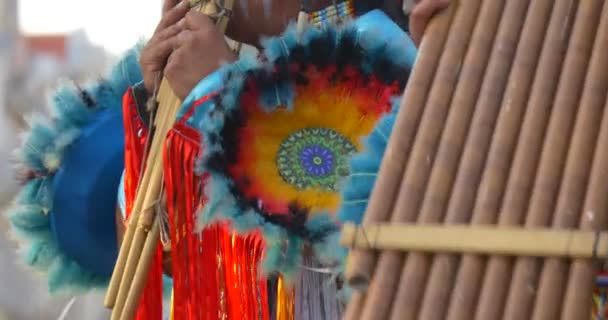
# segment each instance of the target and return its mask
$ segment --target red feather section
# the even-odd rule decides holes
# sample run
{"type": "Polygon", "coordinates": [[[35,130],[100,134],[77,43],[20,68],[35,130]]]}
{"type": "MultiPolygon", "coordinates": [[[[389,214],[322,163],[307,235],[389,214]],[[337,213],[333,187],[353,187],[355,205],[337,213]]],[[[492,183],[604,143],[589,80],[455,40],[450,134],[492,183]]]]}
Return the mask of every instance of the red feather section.
{"type": "MultiPolygon", "coordinates": [[[[231,232],[229,226],[224,224],[206,227],[200,234],[195,232],[197,211],[204,205],[204,185],[207,177],[197,176],[194,171],[196,159],[200,152],[200,134],[182,121],[177,122],[167,137],[163,157],[164,173],[171,230],[172,267],[174,284],[174,319],[184,320],[249,319],[269,319],[268,301],[266,283],[260,276],[258,266],[263,254],[263,244],[259,234],[244,236],[238,236],[231,232]]],[[[205,102],[208,98],[197,101],[193,109],[181,119],[187,119],[192,113],[195,107],[205,102]]]]}
{"type": "MultiPolygon", "coordinates": [[[[143,160],[147,131],[137,112],[137,108],[130,89],[124,96],[123,105],[125,140],[125,186],[126,214],[127,218],[130,216],[133,206],[137,190],[137,186],[141,172],[141,164],[143,160]]],[[[162,320],[162,249],[159,244],[152,266],[137,314],[136,320],[162,320]]]]}

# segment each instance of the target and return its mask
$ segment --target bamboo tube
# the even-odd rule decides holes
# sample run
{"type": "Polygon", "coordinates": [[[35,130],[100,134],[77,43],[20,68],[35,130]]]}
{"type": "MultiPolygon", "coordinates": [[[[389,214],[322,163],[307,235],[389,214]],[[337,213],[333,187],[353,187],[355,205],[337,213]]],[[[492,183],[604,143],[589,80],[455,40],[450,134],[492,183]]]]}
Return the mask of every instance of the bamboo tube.
{"type": "MultiPolygon", "coordinates": [[[[458,3],[454,3],[431,20],[421,44],[418,57],[411,76],[406,87],[402,104],[407,104],[407,111],[399,112],[397,116],[393,131],[400,134],[392,135],[389,141],[378,176],[376,187],[372,191],[363,224],[381,221],[387,221],[398,192],[406,161],[418,127],[419,121],[425,106],[428,93],[435,75],[437,64],[442,53],[449,29],[458,3]]],[[[347,283],[354,288],[366,288],[368,284],[376,262],[375,253],[369,251],[353,250],[350,254],[349,260],[352,262],[346,272],[347,283]]]]}
{"type": "MultiPolygon", "coordinates": [[[[517,47],[517,51],[509,77],[495,131],[492,137],[492,144],[482,178],[473,211],[472,223],[479,224],[495,223],[514,148],[521,123],[521,119],[540,52],[540,50],[553,3],[553,0],[531,1],[525,21],[525,26],[517,47]]],[[[438,313],[449,306],[448,319],[471,319],[477,303],[478,291],[483,274],[484,257],[466,255],[460,265],[460,272],[466,280],[458,282],[453,293],[451,289],[458,266],[459,256],[442,254],[435,257],[422,309],[433,310],[438,313]],[[448,301],[452,293],[452,304],[448,301]]],[[[519,33],[522,26],[523,13],[507,9],[511,14],[503,17],[499,39],[495,45],[497,50],[513,41],[513,33],[519,33]]],[[[455,205],[449,209],[445,221],[449,224],[467,222],[471,195],[467,192],[460,192],[464,197],[454,197],[455,205]]],[[[467,146],[474,157],[478,151],[478,142],[473,138],[467,146]]],[[[466,190],[470,188],[468,179],[463,177],[455,189],[466,190]]],[[[494,59],[509,59],[497,52],[494,59]]],[[[461,174],[471,171],[461,167],[461,174]]],[[[484,108],[486,102],[478,108],[484,108]]]]}
{"type": "MultiPolygon", "coordinates": [[[[392,222],[402,222],[415,221],[428,179],[434,156],[444,124],[451,98],[457,83],[461,65],[464,58],[480,6],[480,2],[475,0],[461,1],[456,9],[454,20],[450,29],[444,51],[439,63],[438,72],[433,83],[425,108],[407,166],[405,171],[396,205],[391,218],[392,222]]],[[[397,290],[399,275],[403,262],[403,253],[394,251],[381,252],[371,287],[362,312],[362,319],[386,319],[390,314],[390,305],[397,290]]],[[[415,305],[415,302],[399,300],[400,305],[415,305]]],[[[409,314],[402,314],[402,318],[409,319],[409,314]]],[[[382,190],[382,186],[376,185],[376,188],[382,190]]],[[[396,131],[397,136],[401,133],[396,131]]]]}
{"type": "MultiPolygon", "coordinates": [[[[543,70],[534,76],[529,101],[519,93],[520,83],[511,81],[512,92],[506,95],[511,98],[520,97],[520,100],[512,100],[521,103],[527,103],[524,119],[519,136],[514,159],[510,169],[507,185],[497,223],[504,226],[521,224],[528,202],[530,191],[532,187],[545,130],[557,85],[570,31],[571,17],[576,9],[569,0],[558,0],[554,5],[537,70],[543,70]]],[[[472,256],[465,256],[458,272],[449,314],[451,319],[469,319],[473,313],[469,308],[477,308],[476,319],[498,319],[503,311],[511,274],[511,258],[503,257],[490,257],[479,297],[479,304],[472,301],[467,305],[457,298],[476,295],[470,287],[476,285],[469,282],[471,274],[483,275],[483,265],[472,256]]],[[[530,52],[523,51],[521,56],[529,56],[530,52]]],[[[512,123],[518,123],[520,119],[513,119],[512,123]]],[[[505,130],[509,129],[510,125],[506,123],[505,130]]],[[[525,64],[519,66],[523,69],[527,68],[525,64]]],[[[511,106],[517,108],[517,103],[511,106]]],[[[503,140],[497,139],[497,144],[503,140]]],[[[525,82],[520,84],[525,87],[525,82]]]]}
{"type": "Polygon", "coordinates": [[[356,290],[352,295],[346,308],[344,315],[343,320],[355,320],[359,319],[363,305],[365,301],[365,294],[356,290]]]}
{"type": "MultiPolygon", "coordinates": [[[[580,224],[582,230],[606,230],[608,226],[608,198],[605,193],[608,188],[608,142],[608,111],[608,98],[604,105],[604,113],[594,159],[587,193],[580,224]]],[[[595,282],[596,262],[590,259],[579,259],[572,262],[561,319],[575,319],[582,318],[589,313],[589,303],[595,282]]],[[[608,50],[605,46],[608,42],[608,20],[607,16],[608,6],[604,5],[602,21],[598,29],[601,36],[598,40],[603,42],[601,51],[605,54],[608,50]]],[[[608,74],[605,69],[604,74],[608,74]]]]}
{"type": "MultiPolygon", "coordinates": [[[[139,300],[136,300],[135,306],[127,304],[127,300],[130,295],[131,287],[133,280],[136,276],[141,256],[148,253],[142,253],[146,240],[149,235],[148,230],[152,228],[152,223],[155,218],[155,206],[160,199],[160,192],[162,184],[162,171],[163,169],[161,152],[164,145],[164,139],[172,126],[180,106],[179,100],[173,94],[166,80],[164,80],[161,85],[159,93],[159,105],[168,110],[161,114],[165,117],[158,120],[151,147],[151,156],[156,157],[154,162],[148,164],[146,169],[143,175],[149,175],[149,183],[136,195],[136,204],[139,197],[143,199],[139,215],[132,218],[136,219],[133,239],[129,247],[129,251],[125,265],[115,305],[112,313],[112,320],[121,319],[123,309],[130,310],[138,305],[139,300]]],[[[141,295],[141,291],[137,294],[141,295]]]]}
{"type": "MultiPolygon", "coordinates": [[[[143,196],[135,198],[132,214],[129,219],[125,235],[119,250],[119,254],[104,301],[104,305],[108,308],[114,308],[118,294],[119,289],[128,256],[137,226],[144,198],[143,196]]],[[[150,148],[148,151],[146,163],[152,164],[158,161],[159,152],[157,148],[150,148]]],[[[141,189],[143,193],[142,186],[149,186],[151,176],[144,172],[141,179],[138,184],[138,194],[141,189]]],[[[166,119],[166,108],[160,108],[155,118],[155,126],[158,119],[166,119]]]]}
{"type": "Polygon", "coordinates": [[[159,217],[153,217],[152,227],[149,232],[144,244],[141,257],[141,263],[138,264],[134,279],[121,316],[121,320],[130,320],[135,318],[139,304],[141,296],[139,293],[143,291],[147,281],[152,262],[158,246],[160,235],[160,228],[159,217]]]}
{"type": "MultiPolygon", "coordinates": [[[[599,15],[603,1],[599,0],[589,0],[581,2],[577,12],[573,33],[560,79],[560,82],[553,108],[536,178],[526,221],[526,227],[544,226],[549,223],[558,193],[567,151],[578,104],[581,93],[598,22],[599,15]]],[[[540,266],[539,261],[533,258],[518,258],[516,263],[504,317],[508,319],[528,319],[532,310],[534,299],[533,293],[537,290],[529,290],[537,286],[540,266]]]]}
{"type": "MultiPolygon", "coordinates": [[[[571,142],[552,225],[555,228],[577,228],[584,215],[577,214],[581,210],[585,200],[586,187],[588,182],[594,153],[608,89],[608,24],[603,22],[605,29],[597,28],[597,24],[594,26],[598,31],[584,84],[584,88],[579,105],[579,111],[576,117],[575,127],[571,142]]],[[[569,263],[562,259],[549,258],[544,261],[533,315],[533,319],[559,319],[566,286],[569,263]]],[[[591,305],[587,303],[588,308],[583,308],[576,318],[581,318],[589,314],[591,305]]],[[[608,10],[602,10],[606,13],[602,20],[608,20],[608,10]]],[[[602,12],[601,7],[596,7],[598,14],[602,12]]],[[[607,141],[599,141],[601,145],[607,141]]],[[[608,8],[604,2],[603,7],[608,8]]],[[[583,280],[584,275],[580,275],[583,280]]]]}
{"type": "MultiPolygon", "coordinates": [[[[134,306],[129,299],[134,289],[133,280],[141,277],[140,272],[140,264],[141,260],[145,264],[149,262],[141,258],[153,254],[144,250],[150,250],[147,246],[147,242],[154,237],[158,240],[159,234],[151,234],[156,217],[156,203],[160,197],[161,181],[151,183],[149,187],[153,191],[157,191],[155,196],[152,192],[148,192],[145,200],[146,206],[139,219],[125,268],[125,273],[121,282],[117,302],[112,314],[112,319],[124,319],[124,311],[128,313],[137,308],[140,300],[136,300],[134,306]]],[[[151,172],[153,176],[162,175],[162,165],[155,165],[151,172]]],[[[154,251],[156,247],[150,249],[154,251]]],[[[135,286],[135,290],[140,289],[135,286]]]]}
{"type": "MultiPolygon", "coordinates": [[[[458,162],[451,160],[453,173],[450,181],[438,181],[438,187],[453,183],[458,169],[453,193],[449,195],[447,190],[444,203],[437,207],[437,196],[426,196],[428,206],[423,206],[420,218],[431,215],[435,212],[444,212],[447,206],[446,223],[462,223],[468,221],[474,204],[476,191],[485,162],[485,156],[490,145],[494,125],[501,106],[502,93],[507,82],[510,68],[517,45],[529,2],[524,0],[506,2],[506,6],[498,1],[490,2],[492,14],[481,20],[477,27],[483,32],[487,32],[492,37],[496,36],[493,47],[491,40],[486,46],[486,60],[492,51],[489,64],[484,75],[477,75],[478,82],[484,81],[479,98],[469,101],[468,112],[474,114],[468,137],[463,134],[461,145],[456,148],[464,151],[458,168],[458,162]],[[466,146],[463,145],[466,138],[466,146]]],[[[407,273],[417,268],[431,274],[422,302],[421,310],[418,319],[445,319],[455,270],[459,258],[452,255],[438,255],[432,260],[430,256],[424,257],[420,254],[411,254],[408,258],[402,279],[407,278],[407,273]],[[420,266],[407,268],[414,264],[420,266]]],[[[413,294],[413,289],[417,289],[402,281],[399,290],[404,294],[413,294]]],[[[460,105],[452,105],[452,112],[459,114],[466,112],[460,105]]],[[[419,219],[418,223],[440,222],[444,217],[434,217],[432,221],[419,219]]],[[[455,133],[444,135],[444,139],[454,139],[455,133]]],[[[439,172],[446,170],[447,164],[438,168],[439,172]]],[[[410,278],[420,277],[420,274],[411,274],[410,278]]],[[[399,313],[398,309],[394,314],[394,320],[399,313]]],[[[470,64],[475,65],[479,59],[474,60],[470,64]]]]}
{"type": "MultiPolygon", "coordinates": [[[[181,103],[172,91],[167,81],[163,79],[159,93],[159,110],[166,110],[158,123],[153,137],[150,154],[148,158],[154,161],[149,161],[144,174],[144,185],[146,189],[138,190],[134,210],[135,215],[129,225],[130,232],[121,250],[129,254],[121,252],[113,276],[111,289],[106,298],[107,305],[114,306],[111,319],[128,319],[134,314],[144,287],[145,278],[148,273],[153,253],[155,248],[152,244],[146,245],[155,239],[157,245],[159,235],[155,234],[148,238],[147,229],[151,228],[155,219],[154,203],[160,199],[160,190],[162,183],[162,159],[161,152],[164,145],[165,136],[173,124],[181,103]],[[130,288],[134,280],[136,281],[134,288],[130,288]],[[143,206],[145,212],[139,213],[143,206]],[[117,290],[116,283],[120,283],[117,290]],[[127,312],[123,315],[123,308],[127,312]]],[[[200,7],[201,11],[207,14],[214,14],[218,12],[214,2],[206,1],[200,7]]],[[[226,28],[229,17],[221,15],[216,23],[223,33],[226,28]]],[[[234,4],[234,0],[226,0],[225,7],[230,10],[234,4]]]]}
{"type": "Polygon", "coordinates": [[[453,225],[398,223],[384,223],[363,227],[347,224],[343,227],[341,243],[349,243],[361,248],[373,248],[377,250],[392,250],[407,251],[471,253],[541,257],[582,258],[589,258],[593,257],[604,258],[608,257],[608,232],[601,233],[571,229],[553,229],[546,227],[533,228],[471,225],[453,225]],[[359,229],[364,228],[365,232],[359,229]]]}
{"type": "MultiPolygon", "coordinates": [[[[453,99],[449,108],[449,113],[437,155],[434,161],[430,179],[418,219],[418,223],[438,223],[442,221],[450,196],[450,192],[456,176],[459,162],[471,123],[481,85],[497,30],[504,9],[505,1],[482,2],[481,9],[466,55],[453,99]]],[[[402,272],[401,279],[397,292],[396,301],[402,301],[404,296],[408,295],[418,301],[422,300],[432,260],[430,253],[409,253],[402,272]],[[410,283],[409,279],[420,279],[418,283],[410,283]]],[[[422,319],[428,319],[443,318],[440,304],[435,303],[431,309],[423,308],[417,318],[422,319]]],[[[392,319],[400,319],[402,314],[401,308],[402,304],[394,304],[392,312],[392,319]]],[[[406,314],[406,317],[414,317],[414,314],[406,314]]],[[[442,286],[445,292],[445,283],[442,286]]]]}

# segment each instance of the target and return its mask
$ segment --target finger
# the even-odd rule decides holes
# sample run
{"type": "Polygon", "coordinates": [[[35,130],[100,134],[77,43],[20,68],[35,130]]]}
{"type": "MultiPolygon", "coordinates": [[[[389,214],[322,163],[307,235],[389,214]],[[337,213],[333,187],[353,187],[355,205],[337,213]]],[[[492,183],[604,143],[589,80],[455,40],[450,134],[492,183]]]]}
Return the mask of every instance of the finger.
{"type": "Polygon", "coordinates": [[[176,48],[182,48],[193,42],[194,36],[194,32],[189,30],[183,30],[177,34],[175,42],[176,48]]]}
{"type": "Polygon", "coordinates": [[[168,70],[173,70],[175,69],[177,65],[176,61],[178,61],[179,57],[183,55],[183,49],[178,48],[173,50],[172,51],[167,58],[167,62],[164,69],[165,73],[168,70]]]}
{"type": "Polygon", "coordinates": [[[192,30],[198,30],[207,29],[214,26],[214,24],[210,17],[200,12],[196,11],[191,11],[186,14],[183,24],[186,28],[192,30]]]}
{"type": "Polygon", "coordinates": [[[152,37],[151,42],[161,42],[173,37],[177,36],[183,29],[180,25],[176,24],[174,24],[160,31],[152,37]]]}
{"type": "Polygon", "coordinates": [[[410,30],[412,37],[414,41],[417,45],[421,42],[424,32],[428,23],[432,16],[449,5],[450,0],[423,0],[415,5],[410,16],[410,30]]]}
{"type": "Polygon", "coordinates": [[[154,69],[161,69],[164,65],[171,54],[174,50],[176,46],[176,38],[172,37],[156,44],[153,49],[149,51],[149,61],[151,61],[154,69]]]}
{"type": "Polygon", "coordinates": [[[162,12],[162,16],[163,16],[179,3],[179,0],[165,0],[163,1],[162,12]]]}
{"type": "Polygon", "coordinates": [[[179,4],[170,9],[162,18],[155,31],[155,33],[168,27],[169,26],[174,24],[184,17],[189,10],[190,6],[188,0],[182,0],[179,4]]]}
{"type": "Polygon", "coordinates": [[[183,49],[178,49],[171,52],[171,54],[167,57],[167,61],[164,67],[163,72],[165,76],[173,82],[174,82],[181,67],[178,62],[183,59],[181,57],[183,54],[183,49]]]}

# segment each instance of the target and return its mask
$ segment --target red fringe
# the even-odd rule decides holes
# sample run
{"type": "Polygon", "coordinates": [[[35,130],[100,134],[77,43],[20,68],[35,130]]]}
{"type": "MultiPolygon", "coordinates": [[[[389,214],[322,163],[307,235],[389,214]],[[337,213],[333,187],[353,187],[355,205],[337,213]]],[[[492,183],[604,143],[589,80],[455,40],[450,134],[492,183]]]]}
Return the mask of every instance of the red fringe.
{"type": "MultiPolygon", "coordinates": [[[[171,226],[172,266],[174,285],[174,320],[255,319],[269,320],[268,300],[266,280],[261,278],[258,266],[263,254],[263,245],[260,235],[236,236],[226,224],[217,224],[206,228],[200,233],[195,233],[197,212],[204,204],[204,186],[207,177],[197,176],[194,172],[195,163],[200,151],[200,134],[180,120],[170,132],[167,138],[163,156],[164,174],[167,194],[169,218],[171,226]]],[[[186,119],[194,112],[193,108],[181,119],[186,119]]],[[[195,107],[206,101],[209,97],[198,101],[195,107]]]]}
{"type": "MultiPolygon", "coordinates": [[[[129,89],[123,99],[123,107],[125,138],[125,184],[126,216],[129,217],[132,211],[137,190],[137,185],[139,180],[145,145],[147,134],[147,129],[138,114],[134,98],[129,89]]],[[[162,294],[163,290],[162,285],[162,248],[159,244],[143,295],[137,313],[136,320],[162,320],[162,294]]]]}

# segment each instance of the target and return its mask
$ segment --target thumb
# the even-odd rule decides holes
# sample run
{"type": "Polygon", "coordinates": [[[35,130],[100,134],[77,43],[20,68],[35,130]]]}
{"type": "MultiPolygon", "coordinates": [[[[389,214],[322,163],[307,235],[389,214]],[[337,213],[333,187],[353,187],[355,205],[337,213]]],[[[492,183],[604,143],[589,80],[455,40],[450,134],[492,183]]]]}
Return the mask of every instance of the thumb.
{"type": "Polygon", "coordinates": [[[434,15],[439,11],[445,8],[449,5],[450,1],[448,0],[422,0],[415,5],[410,16],[410,31],[413,39],[417,46],[421,41],[424,34],[425,29],[433,15],[434,15]]]}
{"type": "Polygon", "coordinates": [[[186,28],[192,30],[205,30],[211,28],[215,26],[211,18],[204,14],[198,11],[189,11],[186,16],[183,22],[186,28]]]}

